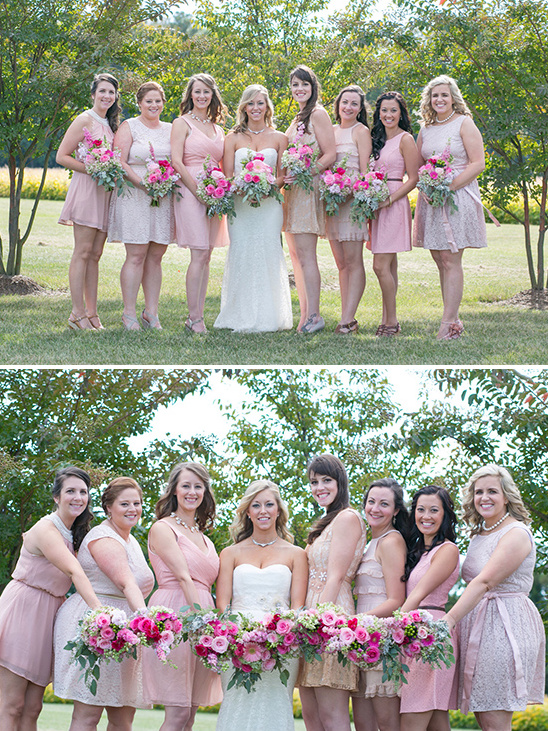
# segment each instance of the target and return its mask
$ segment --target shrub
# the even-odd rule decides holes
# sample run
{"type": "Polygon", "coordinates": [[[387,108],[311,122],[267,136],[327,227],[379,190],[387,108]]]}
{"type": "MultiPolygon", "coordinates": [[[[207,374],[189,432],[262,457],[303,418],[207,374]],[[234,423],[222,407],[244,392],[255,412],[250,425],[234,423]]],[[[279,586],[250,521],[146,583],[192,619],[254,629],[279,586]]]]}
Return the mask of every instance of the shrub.
{"type": "Polygon", "coordinates": [[[548,709],[545,707],[537,706],[533,706],[522,712],[514,713],[512,724],[512,731],[548,731],[548,709]]]}
{"type": "Polygon", "coordinates": [[[54,695],[53,690],[51,682],[45,689],[44,698],[44,703],[49,703],[72,704],[73,701],[60,698],[54,695]]]}
{"type": "MultiPolygon", "coordinates": [[[[68,171],[62,168],[53,168],[48,170],[45,184],[42,193],[42,198],[48,200],[64,200],[68,189],[69,181],[69,176],[68,171]]],[[[42,172],[42,168],[27,168],[25,171],[25,176],[22,188],[22,198],[35,199],[40,183],[42,172]]],[[[0,197],[9,197],[9,176],[7,167],[4,167],[0,169],[0,197]]]]}

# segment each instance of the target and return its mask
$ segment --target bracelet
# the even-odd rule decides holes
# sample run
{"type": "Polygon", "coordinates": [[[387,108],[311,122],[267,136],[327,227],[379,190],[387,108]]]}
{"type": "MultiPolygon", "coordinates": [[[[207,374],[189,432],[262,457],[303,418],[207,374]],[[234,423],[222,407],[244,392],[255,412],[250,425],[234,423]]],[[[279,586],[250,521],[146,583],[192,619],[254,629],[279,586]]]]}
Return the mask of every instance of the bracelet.
{"type": "Polygon", "coordinates": [[[389,197],[389,207],[391,206],[393,202],[392,200],[392,196],[390,194],[389,197]]]}

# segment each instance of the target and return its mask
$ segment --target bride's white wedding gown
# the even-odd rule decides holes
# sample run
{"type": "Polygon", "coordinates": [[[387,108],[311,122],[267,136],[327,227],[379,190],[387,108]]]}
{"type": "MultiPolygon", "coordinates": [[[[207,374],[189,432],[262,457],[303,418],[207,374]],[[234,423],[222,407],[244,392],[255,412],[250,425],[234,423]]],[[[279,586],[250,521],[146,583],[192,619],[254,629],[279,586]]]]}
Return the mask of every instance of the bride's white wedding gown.
{"type": "MultiPolygon", "coordinates": [[[[272,198],[264,199],[259,208],[253,208],[236,195],[235,200],[236,217],[229,226],[230,244],[224,271],[221,298],[221,310],[214,324],[214,328],[227,328],[239,332],[267,332],[292,328],[293,322],[287,270],[281,240],[281,230],[283,219],[282,204],[272,198]]],[[[276,170],[277,152],[273,147],[261,150],[267,164],[276,170]]],[[[251,152],[246,147],[235,151],[235,174],[242,170],[242,160],[251,152]]]]}
{"type": "MultiPolygon", "coordinates": [[[[243,688],[233,688],[226,690],[232,671],[222,674],[224,697],[221,706],[216,727],[216,731],[294,731],[292,697],[298,669],[298,659],[288,660],[290,675],[287,687],[282,684],[277,670],[262,673],[261,679],[255,684],[255,690],[249,693],[243,688]]],[[[275,610],[289,608],[292,573],[288,566],[275,564],[261,569],[249,564],[241,564],[233,571],[233,588],[232,611],[243,613],[256,619],[260,619],[267,613],[275,610]]]]}

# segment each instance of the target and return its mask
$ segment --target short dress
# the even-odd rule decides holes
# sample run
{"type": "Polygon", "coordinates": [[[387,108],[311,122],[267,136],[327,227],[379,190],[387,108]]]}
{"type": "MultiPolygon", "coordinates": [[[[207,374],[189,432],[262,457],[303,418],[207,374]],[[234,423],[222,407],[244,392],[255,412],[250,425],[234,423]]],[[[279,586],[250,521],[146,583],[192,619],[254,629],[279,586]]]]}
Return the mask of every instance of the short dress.
{"type": "Polygon", "coordinates": [[[524,711],[527,704],[542,704],[544,700],[545,636],[543,624],[537,609],[528,596],[532,587],[536,553],[533,537],[528,527],[520,521],[514,521],[493,534],[473,536],[462,569],[462,578],[468,583],[479,574],[492,555],[500,539],[510,530],[525,530],[531,542],[531,550],[517,570],[487,593],[475,608],[459,622],[460,669],[459,676],[459,706],[463,712],[481,712],[493,710],[524,711]]]}
{"type": "MultiPolygon", "coordinates": [[[[53,665],[53,631],[55,616],[71,586],[72,580],[43,556],[30,553],[23,544],[12,578],[0,598],[0,665],[15,674],[39,686],[46,687],[51,680],[53,665]]],[[[67,548],[73,553],[72,535],[57,514],[46,515],[44,519],[52,521],[61,534],[67,548]]]]}
{"type": "MultiPolygon", "coordinates": [[[[174,242],[173,196],[166,196],[160,199],[159,206],[151,206],[151,197],[139,187],[127,187],[122,195],[112,197],[109,215],[108,232],[108,242],[122,242],[128,244],[148,244],[152,242],[165,245],[174,242]]],[[[149,128],[138,118],[127,119],[133,140],[128,157],[128,163],[139,178],[143,178],[146,172],[146,160],[151,154],[150,145],[152,145],[156,160],[161,160],[170,157],[171,149],[170,143],[171,123],[161,122],[159,128],[153,129],[149,128]]]]}
{"type": "MultiPolygon", "coordinates": [[[[294,234],[307,233],[325,237],[326,233],[326,221],[325,206],[320,199],[319,186],[319,175],[313,175],[313,192],[306,191],[295,185],[284,188],[284,216],[283,231],[294,234]]],[[[309,120],[308,125],[309,131],[303,134],[298,141],[299,145],[307,144],[319,153],[319,147],[316,139],[312,120],[309,120]]],[[[297,134],[298,121],[294,120],[286,132],[290,144],[294,141],[297,134]]]]}
{"type": "MultiPolygon", "coordinates": [[[[399,531],[393,529],[376,538],[371,539],[360,557],[361,561],[356,572],[354,591],[357,599],[356,613],[361,613],[373,610],[387,599],[386,587],[381,564],[377,560],[375,556],[378,543],[390,533],[399,531]]],[[[354,696],[370,698],[375,696],[392,697],[399,695],[396,690],[394,682],[382,682],[383,673],[382,669],[359,670],[359,684],[358,689],[354,696]]]]}
{"type": "MultiPolygon", "coordinates": [[[[102,666],[96,695],[92,695],[81,678],[81,667],[72,661],[70,652],[64,649],[67,642],[77,637],[79,633],[79,622],[87,612],[88,606],[79,594],[72,594],[57,613],[54,631],[54,646],[55,650],[53,684],[55,696],[94,706],[129,707],[143,708],[151,706],[143,694],[142,664],[139,652],[136,659],[128,658],[119,663],[111,662],[102,666]]],[[[130,568],[144,597],[150,593],[154,584],[154,578],[136,539],[131,535],[126,543],[107,520],[89,531],[79,548],[78,559],[99,599],[103,604],[124,610],[129,617],[133,613],[126,599],[116,585],[100,570],[89,549],[89,543],[104,538],[114,539],[125,548],[130,568]]]]}
{"type": "MultiPolygon", "coordinates": [[[[350,241],[363,242],[368,239],[368,232],[367,223],[360,225],[352,223],[350,211],[353,199],[351,195],[346,202],[340,205],[338,214],[334,216],[326,216],[327,237],[331,241],[350,241]]],[[[341,163],[346,156],[346,169],[353,176],[359,176],[360,170],[358,149],[352,137],[352,132],[357,125],[362,123],[358,122],[350,128],[343,128],[338,124],[333,127],[335,136],[337,156],[336,164],[341,163]]]]}
{"type": "MultiPolygon", "coordinates": [[[[409,669],[407,676],[407,684],[402,685],[401,692],[400,713],[417,713],[435,710],[457,709],[457,691],[458,681],[457,664],[452,664],[448,669],[443,664],[439,669],[421,661],[412,660],[407,662],[409,669]]],[[[459,578],[459,567],[458,563],[450,576],[423,599],[419,609],[425,609],[433,615],[434,619],[438,619],[444,615],[449,592],[459,578]]],[[[407,583],[407,595],[411,592],[428,571],[432,560],[439,549],[450,541],[446,541],[423,554],[411,573],[407,583]]],[[[458,663],[456,635],[453,639],[453,649],[456,663],[458,663]]]]}
{"type": "MultiPolygon", "coordinates": [[[[486,235],[486,228],[478,183],[476,179],[455,192],[455,200],[458,210],[453,212],[447,203],[443,208],[431,206],[422,194],[418,195],[414,222],[413,245],[432,250],[450,250],[455,252],[465,248],[482,248],[487,246],[486,235]]],[[[422,147],[419,152],[425,160],[434,155],[439,155],[448,147],[454,158],[452,166],[457,175],[464,170],[469,161],[460,132],[465,115],[457,115],[454,119],[442,125],[431,124],[422,128],[422,147]]]]}
{"type": "MultiPolygon", "coordinates": [[[[396,201],[390,206],[379,209],[376,216],[371,222],[371,241],[369,247],[373,254],[397,253],[411,250],[411,238],[412,222],[411,211],[408,197],[404,196],[396,201]]],[[[392,139],[388,139],[381,150],[379,159],[375,160],[372,166],[373,170],[385,170],[387,174],[387,184],[391,195],[401,187],[405,170],[405,162],[400,150],[400,143],[407,132],[403,131],[392,139]]]]}
{"type": "MultiPolygon", "coordinates": [[[[176,231],[176,242],[179,247],[208,250],[214,247],[228,246],[229,240],[226,217],[220,220],[218,216],[208,217],[207,212],[207,207],[198,200],[182,183],[179,188],[182,197],[177,197],[174,203],[174,208],[176,231]]],[[[186,113],[182,118],[189,125],[189,133],[184,144],[183,163],[195,181],[199,173],[203,172],[203,165],[208,155],[213,163],[220,166],[223,157],[225,136],[223,130],[215,124],[216,138],[210,139],[196,122],[186,113]]]]}
{"type": "MultiPolygon", "coordinates": [[[[355,692],[358,684],[358,668],[350,662],[344,668],[338,661],[336,655],[328,655],[324,659],[302,664],[297,685],[305,687],[318,687],[323,686],[355,692]]],[[[315,607],[324,588],[327,577],[328,562],[333,530],[333,522],[331,522],[314,542],[306,548],[309,564],[309,584],[305,603],[307,608],[315,607]]],[[[366,537],[365,525],[362,516],[355,510],[347,508],[358,517],[362,530],[362,536],[358,543],[335,602],[350,615],[354,615],[354,604],[351,585],[363,553],[366,537]]]]}
{"type": "MultiPolygon", "coordinates": [[[[70,184],[58,223],[66,225],[76,224],[97,229],[106,233],[108,226],[109,207],[111,199],[111,193],[91,178],[90,174],[73,171],[70,184]]],[[[86,126],[93,139],[103,139],[106,147],[112,148],[114,134],[107,120],[101,117],[91,109],[85,112],[92,118],[92,123],[86,126]]],[[[77,159],[82,159],[77,149],[76,155],[77,159]]]]}
{"type": "MultiPolygon", "coordinates": [[[[143,651],[143,668],[145,695],[155,704],[186,707],[215,705],[222,700],[221,680],[218,674],[208,670],[192,651],[189,643],[181,643],[169,653],[169,662],[175,665],[176,669],[159,661],[154,650],[147,648],[143,651]]],[[[211,594],[211,588],[217,577],[219,569],[219,560],[214,546],[210,539],[204,536],[207,552],[202,551],[182,533],[173,527],[168,521],[162,520],[173,530],[179,547],[185,558],[198,595],[198,602],[202,608],[213,607],[214,603],[211,594]]],[[[158,588],[148,602],[149,606],[162,605],[179,612],[181,607],[189,605],[181,586],[165,563],[151,548],[149,543],[149,556],[158,584],[158,588]]]]}

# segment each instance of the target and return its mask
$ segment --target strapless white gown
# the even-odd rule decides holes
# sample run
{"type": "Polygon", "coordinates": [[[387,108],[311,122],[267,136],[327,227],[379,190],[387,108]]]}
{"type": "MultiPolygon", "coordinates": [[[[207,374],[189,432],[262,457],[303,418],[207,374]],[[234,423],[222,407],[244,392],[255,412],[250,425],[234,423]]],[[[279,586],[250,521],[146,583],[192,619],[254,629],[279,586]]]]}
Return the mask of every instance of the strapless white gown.
{"type": "MultiPolygon", "coordinates": [[[[243,688],[233,688],[226,690],[232,671],[222,674],[224,696],[219,713],[216,731],[294,731],[292,697],[298,669],[298,659],[288,660],[290,675],[287,687],[282,684],[277,670],[263,673],[261,678],[255,685],[255,690],[249,693],[243,688]]],[[[261,618],[270,611],[289,608],[292,573],[288,566],[276,564],[261,569],[249,564],[243,564],[236,567],[233,574],[233,594],[232,609],[257,619],[261,618]]]]}
{"type": "MultiPolygon", "coordinates": [[[[236,195],[235,206],[236,216],[229,228],[230,244],[224,271],[221,298],[221,310],[214,324],[215,328],[227,328],[239,332],[268,332],[292,328],[293,322],[288,276],[281,240],[281,229],[283,221],[282,205],[273,198],[264,199],[259,208],[253,208],[236,195]]],[[[271,147],[261,150],[266,162],[275,170],[277,162],[277,151],[271,147]]],[[[235,152],[235,172],[242,170],[242,160],[249,154],[249,149],[241,148],[235,152]]]]}

